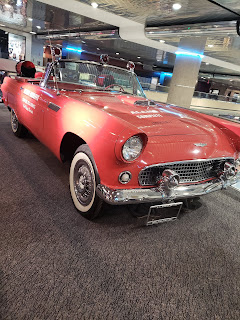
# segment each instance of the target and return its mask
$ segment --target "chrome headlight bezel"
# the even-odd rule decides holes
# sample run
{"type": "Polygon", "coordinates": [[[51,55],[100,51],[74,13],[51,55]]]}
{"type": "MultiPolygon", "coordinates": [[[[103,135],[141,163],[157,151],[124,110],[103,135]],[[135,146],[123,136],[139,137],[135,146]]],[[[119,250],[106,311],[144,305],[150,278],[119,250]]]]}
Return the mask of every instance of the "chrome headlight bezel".
{"type": "Polygon", "coordinates": [[[122,156],[124,160],[130,162],[135,160],[141,155],[143,148],[144,145],[143,141],[139,135],[134,135],[127,140],[122,147],[122,156]]]}

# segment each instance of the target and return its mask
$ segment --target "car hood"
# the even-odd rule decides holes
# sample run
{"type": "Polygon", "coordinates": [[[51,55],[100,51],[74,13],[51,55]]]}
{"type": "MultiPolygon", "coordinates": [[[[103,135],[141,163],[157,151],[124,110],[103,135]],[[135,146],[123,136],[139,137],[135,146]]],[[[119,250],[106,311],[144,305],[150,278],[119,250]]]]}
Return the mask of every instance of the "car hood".
{"type": "Polygon", "coordinates": [[[94,106],[101,109],[105,112],[121,119],[137,127],[139,131],[145,132],[149,137],[152,136],[187,135],[209,135],[210,132],[211,136],[215,130],[219,131],[213,124],[205,120],[196,113],[193,115],[189,115],[189,111],[182,108],[164,104],[156,103],[153,105],[147,105],[148,101],[147,99],[125,95],[105,93],[95,93],[83,92],[81,95],[73,93],[69,94],[72,98],[89,103],[94,106]]]}

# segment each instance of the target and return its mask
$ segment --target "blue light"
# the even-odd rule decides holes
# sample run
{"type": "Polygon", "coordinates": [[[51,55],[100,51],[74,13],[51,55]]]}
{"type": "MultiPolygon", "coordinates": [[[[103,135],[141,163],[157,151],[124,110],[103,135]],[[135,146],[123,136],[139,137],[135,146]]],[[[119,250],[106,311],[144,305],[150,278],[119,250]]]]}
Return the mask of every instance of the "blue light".
{"type": "Polygon", "coordinates": [[[165,72],[161,72],[165,75],[163,76],[168,76],[172,77],[173,74],[171,73],[165,72]]]}
{"type": "Polygon", "coordinates": [[[70,47],[66,47],[66,50],[77,52],[81,54],[83,50],[79,48],[70,47]]]}
{"type": "Polygon", "coordinates": [[[174,53],[177,55],[181,55],[188,56],[197,57],[202,59],[204,56],[204,55],[198,53],[181,51],[178,51],[174,53]]]}
{"type": "Polygon", "coordinates": [[[165,80],[168,81],[170,81],[168,80],[172,77],[172,73],[166,72],[161,72],[160,79],[160,81],[159,81],[161,85],[163,85],[165,80]]]}

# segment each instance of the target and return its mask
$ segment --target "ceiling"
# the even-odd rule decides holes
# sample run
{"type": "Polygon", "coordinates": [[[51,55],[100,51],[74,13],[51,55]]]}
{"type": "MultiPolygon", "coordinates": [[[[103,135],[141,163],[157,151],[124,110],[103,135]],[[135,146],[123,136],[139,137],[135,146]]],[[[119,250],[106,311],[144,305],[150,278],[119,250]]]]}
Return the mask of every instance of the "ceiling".
{"type": "MultiPolygon", "coordinates": [[[[175,25],[222,21],[235,21],[240,19],[240,0],[218,0],[214,1],[200,0],[95,0],[98,4],[98,8],[109,14],[113,14],[132,22],[139,24],[144,24],[146,28],[153,27],[158,28],[175,25]],[[180,11],[173,10],[172,6],[176,1],[182,5],[180,11]]],[[[48,4],[55,1],[17,0],[0,0],[0,27],[5,28],[9,27],[24,32],[36,32],[37,34],[52,33],[75,32],[80,31],[84,32],[93,30],[118,30],[117,22],[115,25],[113,18],[109,24],[107,19],[102,19],[98,20],[66,10],[48,4]]],[[[124,40],[117,36],[109,39],[93,38],[82,43],[81,37],[69,40],[70,43],[81,46],[83,50],[99,54],[106,53],[116,58],[130,60],[147,65],[154,66],[154,70],[172,70],[175,60],[175,54],[166,51],[166,49],[159,49],[124,40]]],[[[240,66],[240,37],[236,34],[217,36],[213,34],[207,37],[206,45],[204,54],[209,57],[226,62],[240,66]]],[[[240,75],[239,69],[231,68],[221,67],[221,63],[217,66],[202,62],[200,72],[211,74],[221,74],[240,75]]],[[[164,41],[163,48],[167,48],[166,45],[174,47],[178,47],[181,37],[170,33],[170,35],[153,39],[159,43],[160,40],[164,41]]],[[[76,2],[90,6],[92,0],[72,0],[72,2],[76,2]]],[[[62,41],[57,41],[60,45],[62,41]]],[[[57,2],[60,6],[61,1],[57,2]]],[[[95,16],[94,11],[92,16],[95,16]]]]}

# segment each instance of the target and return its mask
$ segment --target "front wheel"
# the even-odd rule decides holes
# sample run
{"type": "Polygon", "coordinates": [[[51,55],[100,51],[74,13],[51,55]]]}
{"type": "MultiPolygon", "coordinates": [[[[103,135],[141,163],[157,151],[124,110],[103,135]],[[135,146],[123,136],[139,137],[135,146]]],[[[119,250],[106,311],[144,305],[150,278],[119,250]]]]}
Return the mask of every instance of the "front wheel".
{"type": "Polygon", "coordinates": [[[11,109],[11,127],[13,132],[17,137],[21,138],[25,137],[28,131],[27,130],[18,120],[18,119],[13,109],[11,109]]]}
{"type": "Polygon", "coordinates": [[[90,149],[85,145],[78,148],[73,158],[70,169],[70,174],[69,178],[70,182],[70,190],[73,202],[76,208],[80,213],[81,215],[90,220],[91,220],[97,217],[101,211],[103,202],[96,193],[96,171],[93,164],[94,162],[92,158],[90,149]]]}

